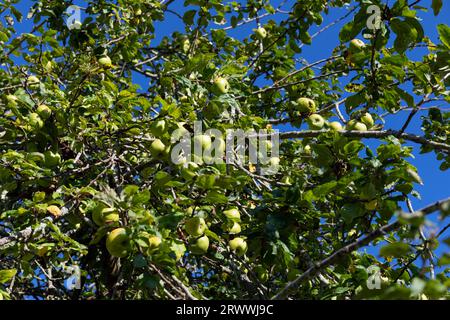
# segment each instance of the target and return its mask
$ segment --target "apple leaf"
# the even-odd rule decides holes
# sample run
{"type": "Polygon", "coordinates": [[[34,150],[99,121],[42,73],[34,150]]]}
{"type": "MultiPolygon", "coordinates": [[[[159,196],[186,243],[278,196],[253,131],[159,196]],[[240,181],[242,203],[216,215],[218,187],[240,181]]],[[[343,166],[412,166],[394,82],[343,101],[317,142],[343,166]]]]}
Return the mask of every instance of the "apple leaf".
{"type": "Polygon", "coordinates": [[[17,271],[16,269],[3,269],[5,270],[0,270],[0,283],[6,283],[9,281],[16,275],[17,271]]]}

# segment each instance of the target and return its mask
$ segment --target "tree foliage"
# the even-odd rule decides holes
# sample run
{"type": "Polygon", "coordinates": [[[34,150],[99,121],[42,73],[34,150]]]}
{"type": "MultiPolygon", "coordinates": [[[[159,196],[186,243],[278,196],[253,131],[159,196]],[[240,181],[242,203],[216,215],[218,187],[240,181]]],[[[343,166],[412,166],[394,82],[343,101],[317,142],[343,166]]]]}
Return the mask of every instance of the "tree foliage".
{"type": "Polygon", "coordinates": [[[211,0],[185,0],[183,6],[170,0],[85,1],[81,28],[67,28],[67,0],[38,0],[25,13],[20,0],[1,3],[0,66],[0,299],[72,299],[265,299],[276,298],[311,299],[448,298],[450,255],[435,250],[450,239],[444,237],[450,208],[447,199],[416,211],[409,198],[419,196],[414,185],[422,183],[418,170],[409,162],[417,145],[421,154],[433,152],[443,172],[450,167],[449,114],[441,107],[450,101],[450,26],[438,25],[439,42],[433,43],[425,33],[419,12],[431,9],[437,16],[442,8],[442,0],[422,8],[422,1],[374,1],[308,0],[286,1],[251,0],[238,2],[211,0]],[[170,134],[181,127],[192,133],[194,121],[201,121],[204,128],[256,130],[273,130],[286,123],[289,129],[280,134],[280,170],[274,175],[263,177],[255,166],[244,164],[203,164],[191,167],[173,164],[165,151],[158,153],[155,138],[163,144],[162,150],[173,145],[170,134]],[[316,36],[340,25],[340,44],[326,60],[306,61],[301,54],[306,45],[314,48],[316,36]],[[327,123],[321,130],[309,130],[306,124],[311,112],[298,109],[302,96],[312,100],[327,123]],[[169,15],[175,16],[182,30],[156,41],[157,33],[169,15]],[[369,5],[380,7],[381,28],[371,30],[367,25],[369,5]],[[63,281],[74,267],[79,267],[80,288],[70,289],[63,281]],[[434,214],[442,228],[435,232],[426,232],[427,216],[434,214]],[[322,19],[337,10],[347,15],[325,26],[322,19]],[[219,77],[227,79],[230,89],[219,93],[213,82],[219,77]],[[421,133],[408,130],[414,117],[421,117],[421,133]],[[15,31],[25,20],[33,22],[27,33],[15,31]],[[372,291],[366,286],[379,275],[382,285],[372,291]],[[197,232],[187,226],[202,219],[206,226],[197,232]],[[364,246],[380,245],[379,255],[366,253],[364,246]],[[337,119],[345,128],[334,131],[329,124],[337,119]],[[124,236],[113,250],[111,234],[124,236]],[[350,42],[358,36],[365,45],[357,49],[350,42]],[[363,119],[367,112],[376,121],[372,127],[363,119]],[[397,115],[407,113],[407,120],[400,124],[397,115]],[[249,25],[265,29],[265,34],[249,29],[249,25]],[[371,274],[372,267],[378,268],[379,274],[371,274]],[[229,212],[237,208],[239,216],[229,212]]]}

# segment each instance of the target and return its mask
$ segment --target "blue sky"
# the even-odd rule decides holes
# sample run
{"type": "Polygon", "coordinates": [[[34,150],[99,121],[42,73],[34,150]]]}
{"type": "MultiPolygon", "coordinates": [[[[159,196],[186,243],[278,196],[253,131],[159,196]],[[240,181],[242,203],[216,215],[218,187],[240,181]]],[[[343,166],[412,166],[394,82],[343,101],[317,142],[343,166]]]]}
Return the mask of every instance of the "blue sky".
{"type": "MultiPolygon", "coordinates": [[[[414,148],[414,153],[418,156],[414,159],[410,159],[411,163],[417,167],[424,182],[423,186],[416,185],[422,199],[412,199],[414,208],[420,208],[432,202],[449,196],[450,186],[449,188],[450,171],[443,172],[439,170],[439,163],[435,158],[434,152],[424,155],[418,154],[419,146],[411,143],[414,148]]],[[[342,22],[332,27],[313,40],[313,45],[303,47],[302,57],[310,62],[329,57],[333,49],[340,44],[338,35],[341,28],[349,20],[348,18],[342,22]]],[[[439,16],[435,17],[432,12],[420,12],[419,16],[423,19],[426,35],[436,42],[438,38],[436,27],[439,23],[448,24],[448,17],[450,17],[450,2],[444,0],[444,6],[439,16]]],[[[167,12],[165,21],[156,23],[155,44],[164,36],[169,35],[175,31],[184,32],[184,25],[176,15],[167,12]]],[[[344,9],[332,9],[329,15],[324,17],[324,21],[321,27],[313,27],[310,32],[312,34],[320,28],[342,16],[348,11],[344,9]]],[[[386,128],[397,129],[401,127],[409,112],[401,112],[397,115],[389,118],[386,128]]],[[[241,39],[251,34],[255,24],[251,23],[230,31],[231,36],[241,39]]],[[[25,18],[23,22],[16,25],[18,32],[28,32],[34,24],[25,18]]],[[[413,133],[420,134],[420,116],[416,116],[407,131],[413,133]]],[[[33,2],[29,0],[22,0],[18,6],[25,16],[33,2]]],[[[173,11],[180,12],[186,10],[183,6],[183,0],[177,0],[170,6],[173,11]]],[[[147,85],[147,80],[137,75],[135,79],[144,89],[147,85]]],[[[262,23],[272,19],[278,21],[287,17],[284,15],[278,18],[269,17],[262,19],[262,23]]],[[[420,60],[423,51],[418,54],[409,54],[410,58],[420,60]]],[[[432,1],[424,0],[421,4],[426,7],[430,7],[432,1]]],[[[377,143],[371,140],[368,145],[375,147],[377,143]]],[[[83,6],[84,1],[75,1],[74,3],[83,6]]],[[[284,126],[281,130],[290,130],[290,126],[284,126]]],[[[281,1],[277,0],[272,2],[275,6],[281,1]]],[[[394,1],[387,2],[392,5],[394,1]]],[[[433,217],[433,221],[438,222],[433,217]]]]}

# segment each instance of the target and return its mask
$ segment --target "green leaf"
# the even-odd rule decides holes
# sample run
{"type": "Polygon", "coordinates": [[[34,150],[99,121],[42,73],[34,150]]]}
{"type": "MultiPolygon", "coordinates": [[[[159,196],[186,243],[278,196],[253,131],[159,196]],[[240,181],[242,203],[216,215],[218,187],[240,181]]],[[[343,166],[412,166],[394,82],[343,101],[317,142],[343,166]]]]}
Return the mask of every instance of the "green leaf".
{"type": "Polygon", "coordinates": [[[17,271],[16,269],[3,269],[5,270],[0,270],[0,283],[6,283],[9,281],[16,275],[17,271]]]}
{"type": "Polygon", "coordinates": [[[380,256],[387,257],[393,257],[398,258],[403,256],[409,253],[411,250],[410,246],[408,244],[401,242],[394,242],[396,243],[391,243],[384,246],[380,249],[380,256]]]}
{"type": "Polygon", "coordinates": [[[356,203],[351,203],[349,204],[344,204],[344,205],[339,211],[339,213],[342,217],[345,222],[345,223],[349,224],[353,222],[353,220],[364,215],[366,213],[365,212],[364,208],[360,205],[356,203]]]}
{"type": "Polygon", "coordinates": [[[194,18],[196,14],[196,10],[188,10],[190,11],[186,11],[183,16],[183,22],[184,22],[188,25],[192,25],[194,22],[194,18]]]}
{"type": "Polygon", "coordinates": [[[432,8],[435,16],[437,16],[441,10],[443,5],[443,1],[441,0],[433,0],[432,3],[432,8]]]}
{"type": "Polygon", "coordinates": [[[450,49],[450,27],[446,25],[442,24],[439,24],[437,28],[439,33],[439,36],[441,41],[446,47],[450,49]]]}

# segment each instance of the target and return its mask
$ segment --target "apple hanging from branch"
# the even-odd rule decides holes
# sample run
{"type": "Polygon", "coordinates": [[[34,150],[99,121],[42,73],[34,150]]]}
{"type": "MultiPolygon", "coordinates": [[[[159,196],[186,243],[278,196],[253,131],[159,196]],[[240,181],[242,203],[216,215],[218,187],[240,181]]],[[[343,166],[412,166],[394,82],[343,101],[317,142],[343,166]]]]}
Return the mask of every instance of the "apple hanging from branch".
{"type": "Polygon", "coordinates": [[[235,238],[229,241],[229,246],[232,251],[235,252],[237,256],[244,256],[248,248],[247,245],[246,241],[242,238],[238,237],[235,238]]]}
{"type": "Polygon", "coordinates": [[[111,256],[115,257],[120,258],[126,257],[129,253],[131,248],[130,237],[126,229],[124,228],[116,228],[109,233],[106,240],[106,247],[111,256]]]}
{"type": "Polygon", "coordinates": [[[192,236],[197,237],[203,235],[207,227],[204,219],[200,217],[195,217],[188,219],[185,223],[185,229],[188,234],[192,236]]]}

